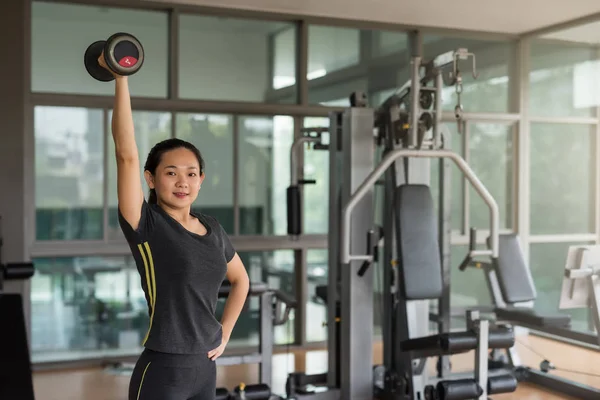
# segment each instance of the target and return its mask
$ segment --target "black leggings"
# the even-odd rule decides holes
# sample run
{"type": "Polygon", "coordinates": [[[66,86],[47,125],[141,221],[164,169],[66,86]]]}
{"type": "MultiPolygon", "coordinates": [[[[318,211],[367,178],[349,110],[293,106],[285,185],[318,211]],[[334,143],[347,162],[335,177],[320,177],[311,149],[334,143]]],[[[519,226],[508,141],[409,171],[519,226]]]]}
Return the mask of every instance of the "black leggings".
{"type": "Polygon", "coordinates": [[[216,364],[204,354],[190,355],[160,353],[145,348],[136,364],[129,384],[129,400],[214,400],[216,391],[216,364]]]}

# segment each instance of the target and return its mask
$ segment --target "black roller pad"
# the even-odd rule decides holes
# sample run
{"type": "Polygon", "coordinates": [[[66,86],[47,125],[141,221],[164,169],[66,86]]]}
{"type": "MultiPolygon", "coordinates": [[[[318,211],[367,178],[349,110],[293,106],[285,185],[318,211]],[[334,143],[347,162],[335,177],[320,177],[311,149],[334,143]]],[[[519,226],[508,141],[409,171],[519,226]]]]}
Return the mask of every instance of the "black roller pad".
{"type": "Polygon", "coordinates": [[[84,57],[84,64],[86,69],[90,76],[99,81],[103,82],[107,82],[111,81],[115,79],[111,72],[110,72],[98,64],[98,59],[102,53],[104,49],[106,41],[96,41],[89,46],[86,50],[84,57]]]}

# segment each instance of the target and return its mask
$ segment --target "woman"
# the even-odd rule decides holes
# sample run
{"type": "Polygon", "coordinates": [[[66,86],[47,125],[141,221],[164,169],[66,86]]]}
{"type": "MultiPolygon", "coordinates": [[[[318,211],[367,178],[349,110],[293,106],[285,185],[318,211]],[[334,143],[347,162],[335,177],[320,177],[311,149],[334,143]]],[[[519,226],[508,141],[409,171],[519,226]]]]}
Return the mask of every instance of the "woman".
{"type": "MultiPolygon", "coordinates": [[[[139,171],[138,151],[135,140],[130,97],[127,77],[115,75],[115,98],[112,119],[112,133],[115,145],[117,165],[118,215],[121,228],[134,256],[148,304],[150,317],[149,329],[143,341],[144,350],[137,362],[130,381],[129,400],[213,400],[216,392],[216,359],[223,353],[248,294],[249,280],[244,266],[223,228],[215,218],[191,211],[191,206],[197,196],[204,178],[204,161],[198,149],[188,142],[176,139],[169,139],[155,145],[148,155],[143,174],[151,191],[147,202],[144,197],[139,171]],[[226,277],[231,284],[231,290],[226,303],[221,322],[214,317],[219,288],[226,277]]],[[[99,64],[108,69],[101,54],[99,64]]]]}

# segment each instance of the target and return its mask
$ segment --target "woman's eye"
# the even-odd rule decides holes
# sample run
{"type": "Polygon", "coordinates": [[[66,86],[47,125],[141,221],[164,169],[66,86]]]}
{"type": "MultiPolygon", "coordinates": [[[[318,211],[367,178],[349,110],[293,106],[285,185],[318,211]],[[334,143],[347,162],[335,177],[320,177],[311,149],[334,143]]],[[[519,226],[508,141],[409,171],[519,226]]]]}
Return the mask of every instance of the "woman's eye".
{"type": "Polygon", "coordinates": [[[192,177],[197,175],[194,173],[190,173],[189,176],[193,176],[192,177]]]}

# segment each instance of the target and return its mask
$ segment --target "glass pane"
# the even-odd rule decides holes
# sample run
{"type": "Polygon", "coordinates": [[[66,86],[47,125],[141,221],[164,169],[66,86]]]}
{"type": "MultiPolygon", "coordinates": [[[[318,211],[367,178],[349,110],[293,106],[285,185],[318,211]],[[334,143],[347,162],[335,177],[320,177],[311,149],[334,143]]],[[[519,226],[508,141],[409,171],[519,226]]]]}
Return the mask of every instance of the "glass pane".
{"type": "MultiPolygon", "coordinates": [[[[304,185],[302,189],[304,198],[303,211],[303,232],[307,234],[324,234],[328,233],[329,217],[329,150],[317,150],[304,146],[304,179],[314,179],[317,183],[304,185]]],[[[304,128],[329,127],[329,118],[312,117],[308,117],[304,119],[304,128]]],[[[326,135],[323,135],[324,142],[327,143],[326,135]]]]}
{"type": "MultiPolygon", "coordinates": [[[[513,206],[512,202],[513,184],[513,125],[478,123],[470,123],[469,128],[469,164],[479,179],[495,199],[500,211],[500,229],[508,229],[512,227],[512,214],[513,206]]],[[[470,226],[479,229],[490,229],[489,208],[469,183],[469,198],[470,226]]]]}
{"type": "Polygon", "coordinates": [[[334,100],[343,99],[343,104],[335,104],[349,107],[349,97],[352,92],[358,90],[366,91],[367,85],[367,80],[360,77],[352,76],[347,79],[332,81],[328,76],[335,72],[349,67],[358,65],[360,57],[360,39],[361,31],[357,29],[341,27],[310,25],[309,29],[308,48],[308,65],[307,78],[309,82],[309,102],[313,104],[326,102],[334,100]]]}
{"type": "Polygon", "coordinates": [[[186,99],[219,100],[262,102],[277,102],[281,101],[266,96],[273,85],[275,74],[282,73],[295,77],[295,33],[290,40],[277,43],[280,54],[274,57],[274,38],[277,33],[286,29],[294,30],[296,25],[289,23],[185,14],[180,16],[179,23],[179,97],[186,99]],[[279,65],[283,65],[284,70],[272,71],[273,57],[278,59],[279,65]]]}
{"type": "Polygon", "coordinates": [[[461,307],[481,305],[491,305],[491,296],[486,282],[486,278],[483,270],[475,268],[468,268],[462,271],[459,268],[468,252],[468,246],[464,245],[452,245],[451,248],[451,307],[461,307]]]}
{"type": "Polygon", "coordinates": [[[103,192],[104,180],[103,111],[98,109],[36,106],[34,110],[35,166],[36,240],[58,240],[103,239],[103,192]]]}
{"type": "Polygon", "coordinates": [[[164,12],[133,10],[129,9],[54,3],[55,2],[32,2],[31,68],[32,92],[54,92],[83,94],[110,95],[114,94],[114,84],[99,82],[89,75],[83,65],[83,57],[85,50],[93,42],[106,39],[116,32],[129,32],[140,40],[147,55],[142,68],[130,80],[130,91],[133,96],[167,97],[169,52],[168,53],[168,14],[164,12]]]}
{"type": "Polygon", "coordinates": [[[531,127],[530,152],[530,184],[531,234],[538,234],[594,233],[594,188],[593,175],[594,164],[592,155],[594,151],[592,146],[595,127],[583,125],[545,124],[533,123],[531,127]]]}
{"type": "Polygon", "coordinates": [[[409,50],[408,35],[402,32],[386,31],[372,31],[372,56],[377,57],[383,56],[409,50]]]}
{"type": "MultiPolygon", "coordinates": [[[[296,38],[296,30],[294,26],[289,26],[273,35],[274,39],[273,75],[272,88],[277,89],[294,86],[296,83],[296,69],[295,58],[296,50],[295,46],[296,38]]],[[[288,96],[293,97],[293,93],[288,93],[288,96]]]]}
{"type": "Polygon", "coordinates": [[[308,298],[306,306],[306,321],[305,328],[306,340],[309,342],[327,341],[327,326],[323,324],[327,322],[327,307],[323,300],[316,297],[316,287],[328,284],[328,251],[325,249],[309,249],[307,253],[308,281],[308,298]]]}
{"type": "MultiPolygon", "coordinates": [[[[463,84],[463,91],[460,99],[466,112],[509,112],[509,89],[510,71],[515,58],[514,43],[449,37],[441,37],[433,35],[423,35],[423,46],[425,58],[429,60],[441,54],[461,48],[466,48],[475,54],[476,60],[476,68],[479,75],[475,81],[472,75],[472,59],[460,62],[459,67],[462,72],[463,84]]],[[[454,110],[458,100],[455,87],[446,87],[443,91],[443,110],[454,110]]]]}
{"type": "MultiPolygon", "coordinates": [[[[463,186],[464,176],[460,169],[450,160],[450,173],[451,219],[451,226],[453,230],[462,231],[464,218],[463,213],[464,198],[463,193],[463,186]]],[[[436,212],[439,211],[439,159],[432,159],[430,162],[430,189],[436,212]]],[[[464,157],[463,146],[464,136],[458,133],[457,124],[444,124],[444,129],[450,137],[450,146],[447,146],[454,152],[464,157]]]]}
{"type": "Polygon", "coordinates": [[[564,273],[565,264],[568,252],[569,246],[574,245],[585,245],[594,243],[578,242],[576,243],[535,243],[530,245],[530,266],[533,279],[535,283],[537,294],[537,298],[534,305],[535,309],[541,313],[556,314],[566,314],[571,315],[572,321],[572,329],[582,331],[589,331],[588,318],[590,317],[588,309],[578,309],[558,310],[564,273]]]}
{"type": "Polygon", "coordinates": [[[240,116],[238,120],[239,140],[238,170],[240,219],[240,235],[287,235],[287,209],[286,190],[290,182],[290,151],[293,140],[294,121],[292,117],[286,116],[265,117],[259,116],[240,116]]]}
{"type": "Polygon", "coordinates": [[[216,217],[227,232],[233,235],[234,227],[233,192],[233,117],[226,115],[196,114],[176,114],[176,137],[191,142],[201,151],[205,164],[205,176],[200,193],[192,207],[196,211],[216,217]]]}
{"type": "Polygon", "coordinates": [[[144,294],[140,285],[140,278],[132,257],[75,257],[35,259],[36,274],[31,280],[31,345],[33,362],[73,360],[81,358],[140,354],[141,346],[149,325],[148,310],[144,294]]]}
{"type": "MultiPolygon", "coordinates": [[[[144,193],[147,199],[149,189],[146,183],[143,170],[148,155],[153,146],[161,141],[171,137],[171,113],[161,112],[133,111],[133,117],[136,141],[138,149],[140,166],[140,176],[144,193]]],[[[108,188],[109,224],[108,239],[121,239],[123,236],[118,220],[117,173],[114,142],[111,135],[108,139],[108,154],[109,158],[108,171],[108,188]]],[[[107,123],[111,125],[112,112],[110,110],[107,123]]]]}
{"type": "MultiPolygon", "coordinates": [[[[264,282],[272,289],[280,290],[291,296],[295,296],[296,291],[295,282],[295,259],[293,250],[278,250],[274,251],[242,251],[238,253],[245,266],[251,282],[264,282]]],[[[249,297],[248,308],[242,312],[232,334],[230,343],[237,347],[250,346],[259,346],[259,297],[249,297]]],[[[294,331],[294,310],[292,309],[288,320],[285,324],[275,327],[274,334],[274,344],[278,345],[291,343],[295,340],[294,331]]],[[[225,303],[223,299],[217,309],[217,313],[221,312],[225,303]]]]}
{"type": "Polygon", "coordinates": [[[554,117],[568,116],[589,117],[595,116],[597,106],[600,102],[598,98],[597,89],[600,76],[598,69],[598,58],[596,47],[564,42],[536,40],[531,43],[530,50],[529,97],[529,111],[531,115],[554,117]]]}

